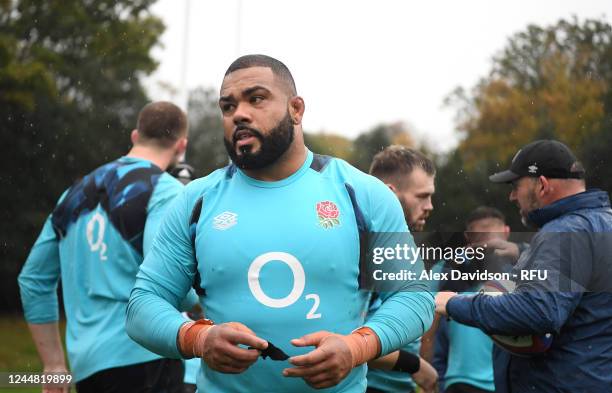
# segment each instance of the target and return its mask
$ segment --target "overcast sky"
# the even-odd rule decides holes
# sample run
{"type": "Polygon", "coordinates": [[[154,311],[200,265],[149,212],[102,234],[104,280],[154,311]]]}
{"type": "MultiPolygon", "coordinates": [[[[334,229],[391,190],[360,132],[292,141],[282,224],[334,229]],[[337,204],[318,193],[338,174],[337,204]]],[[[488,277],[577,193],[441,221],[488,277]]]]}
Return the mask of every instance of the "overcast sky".
{"type": "Polygon", "coordinates": [[[219,88],[225,70],[237,56],[252,53],[268,54],[284,62],[293,73],[299,93],[306,101],[305,131],[325,131],[353,137],[377,124],[404,121],[414,128],[418,139],[426,139],[430,147],[445,152],[456,145],[458,136],[454,127],[454,108],[443,108],[443,98],[457,86],[471,87],[490,70],[492,57],[504,47],[509,37],[529,24],[548,25],[572,16],[610,19],[612,15],[612,0],[520,0],[504,1],[478,0],[449,1],[267,0],[190,0],[186,72],[183,72],[183,52],[186,0],[158,0],[152,11],[162,18],[167,28],[162,38],[163,46],[155,49],[154,56],[160,63],[158,70],[145,81],[152,99],[172,99],[183,105],[181,96],[171,97],[160,85],[160,81],[180,89],[183,82],[190,89],[200,86],[219,88]]]}

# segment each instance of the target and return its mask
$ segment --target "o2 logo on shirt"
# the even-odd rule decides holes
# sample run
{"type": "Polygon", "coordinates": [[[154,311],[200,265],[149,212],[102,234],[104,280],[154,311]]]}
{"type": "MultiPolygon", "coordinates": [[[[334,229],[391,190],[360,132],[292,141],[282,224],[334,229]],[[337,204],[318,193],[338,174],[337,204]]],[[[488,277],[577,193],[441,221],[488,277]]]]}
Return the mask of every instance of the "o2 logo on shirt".
{"type": "Polygon", "coordinates": [[[86,234],[89,246],[92,252],[99,252],[99,257],[101,261],[107,260],[106,252],[107,248],[106,243],[104,243],[104,237],[106,225],[106,222],[103,216],[97,211],[88,222],[86,228],[86,234]],[[94,240],[94,234],[97,226],[97,235],[94,240]]]}
{"type": "MultiPolygon", "coordinates": [[[[282,252],[269,252],[259,256],[253,260],[248,271],[248,285],[253,295],[258,301],[266,306],[274,308],[284,308],[289,306],[296,302],[302,295],[305,287],[305,273],[302,265],[297,258],[290,254],[282,252]],[[274,261],[279,261],[285,263],[291,270],[293,274],[293,286],[291,291],[286,297],[280,298],[271,298],[264,293],[259,282],[259,275],[262,268],[268,263],[274,261]]],[[[314,302],[313,306],[306,316],[306,319],[316,319],[321,318],[321,314],[316,312],[320,304],[320,297],[316,294],[309,294],[305,296],[306,301],[312,299],[314,302]]]]}

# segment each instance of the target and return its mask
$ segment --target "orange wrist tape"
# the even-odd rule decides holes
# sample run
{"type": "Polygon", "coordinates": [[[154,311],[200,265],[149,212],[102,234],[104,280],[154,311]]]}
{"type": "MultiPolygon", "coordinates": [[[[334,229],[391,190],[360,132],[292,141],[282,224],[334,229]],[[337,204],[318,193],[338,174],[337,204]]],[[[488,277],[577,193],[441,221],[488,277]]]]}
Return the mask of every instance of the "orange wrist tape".
{"type": "Polygon", "coordinates": [[[375,358],[379,355],[381,348],[380,342],[378,337],[373,330],[367,327],[362,327],[357,329],[347,336],[342,337],[349,347],[351,351],[353,362],[353,368],[375,358]]]}
{"type": "Polygon", "coordinates": [[[189,322],[182,325],[179,331],[178,340],[179,349],[182,355],[187,359],[195,357],[202,357],[202,351],[197,349],[197,344],[202,343],[205,339],[206,332],[215,324],[211,320],[205,319],[201,319],[201,320],[189,322]]]}

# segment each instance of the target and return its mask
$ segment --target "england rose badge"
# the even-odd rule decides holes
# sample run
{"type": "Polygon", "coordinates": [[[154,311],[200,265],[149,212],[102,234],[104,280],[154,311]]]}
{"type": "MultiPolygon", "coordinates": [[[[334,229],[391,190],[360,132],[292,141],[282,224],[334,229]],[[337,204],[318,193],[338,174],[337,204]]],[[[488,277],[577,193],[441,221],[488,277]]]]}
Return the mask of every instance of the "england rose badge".
{"type": "Polygon", "coordinates": [[[334,202],[328,201],[321,201],[316,204],[316,209],[319,221],[319,225],[326,229],[329,229],[340,225],[340,221],[339,219],[340,213],[338,208],[334,202]]]}

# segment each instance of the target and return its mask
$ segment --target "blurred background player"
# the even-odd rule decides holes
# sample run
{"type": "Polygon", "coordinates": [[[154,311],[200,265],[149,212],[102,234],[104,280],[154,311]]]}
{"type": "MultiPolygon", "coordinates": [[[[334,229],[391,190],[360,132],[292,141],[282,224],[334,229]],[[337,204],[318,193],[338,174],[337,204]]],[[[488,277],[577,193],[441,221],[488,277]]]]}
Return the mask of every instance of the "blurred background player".
{"type": "Polygon", "coordinates": [[[369,294],[359,289],[360,238],[368,232],[407,232],[400,205],[394,195],[383,183],[336,158],[312,154],[304,145],[302,127],[304,100],[298,96],[291,73],[282,62],[264,55],[246,55],[235,60],[227,70],[222,83],[219,104],[223,118],[225,145],[233,164],[189,184],[168,213],[152,248],[141,268],[129,303],[127,329],[131,337],[149,348],[167,356],[202,359],[197,389],[208,392],[307,392],[334,386],[334,392],[361,393],[366,389],[365,362],[393,351],[419,337],[431,322],[431,295],[420,282],[406,283],[415,290],[385,293],[381,307],[368,321],[364,320],[369,294]],[[194,283],[199,290],[207,320],[189,321],[176,311],[177,303],[194,283]]]}
{"type": "MultiPolygon", "coordinates": [[[[405,220],[411,232],[422,231],[433,208],[432,197],[435,191],[435,167],[432,161],[419,151],[398,145],[391,145],[374,156],[369,172],[385,183],[395,194],[401,204],[405,220]]],[[[401,349],[401,353],[390,354],[386,359],[378,359],[369,363],[368,376],[368,393],[387,392],[413,392],[417,384],[423,388],[425,392],[433,391],[437,381],[437,374],[432,366],[418,355],[420,348],[420,340],[416,340],[401,349]],[[413,365],[407,372],[398,370],[401,366],[398,361],[413,365]]],[[[370,312],[374,312],[380,305],[380,300],[374,295],[371,306],[370,312]]]]}
{"type": "MultiPolygon", "coordinates": [[[[441,317],[435,335],[434,345],[435,349],[433,363],[440,377],[441,390],[446,393],[489,393],[495,390],[493,373],[492,342],[491,338],[478,329],[441,317]]],[[[495,239],[508,240],[510,233],[510,228],[506,225],[504,215],[498,210],[492,207],[482,206],[477,208],[469,214],[466,223],[465,236],[468,246],[483,245],[495,239]]],[[[496,271],[507,271],[507,265],[511,268],[512,264],[501,265],[500,258],[492,253],[487,253],[485,261],[465,261],[460,265],[455,265],[451,267],[462,271],[484,269],[496,271]]],[[[482,288],[482,282],[475,280],[463,280],[459,282],[455,281],[445,282],[441,290],[453,290],[457,292],[477,293],[482,288]]]]}
{"type": "Polygon", "coordinates": [[[486,248],[487,254],[487,268],[491,267],[496,268],[496,271],[506,271],[514,265],[523,251],[528,247],[528,243],[520,241],[514,242],[509,240],[510,236],[510,228],[506,223],[505,217],[502,212],[493,207],[481,206],[472,211],[467,219],[465,234],[467,245],[474,247],[482,246],[486,248]]]}
{"type": "Polygon", "coordinates": [[[181,388],[183,369],[181,361],[163,358],[143,348],[128,337],[125,330],[125,316],[127,304],[139,267],[150,247],[168,203],[183,189],[182,184],[164,171],[176,162],[187,148],[187,117],[178,107],[168,102],[156,102],[145,105],[138,117],[137,127],[131,134],[132,147],[127,155],[100,167],[77,182],[64,193],[46,222],[18,278],[25,315],[46,372],[67,370],[58,329],[58,310],[57,285],[61,277],[64,306],[67,322],[66,341],[68,357],[78,392],[170,392],[181,388]]]}
{"type": "MultiPolygon", "coordinates": [[[[495,385],[497,393],[558,392],[580,392],[591,393],[609,391],[612,384],[612,299],[610,281],[612,246],[612,211],[607,193],[596,189],[586,190],[583,168],[569,148],[560,142],[552,140],[539,140],[525,146],[514,156],[509,170],[492,175],[489,180],[498,183],[511,183],[510,200],[516,202],[524,223],[538,229],[531,242],[528,250],[522,253],[513,270],[517,275],[516,290],[493,297],[483,294],[469,296],[448,292],[439,292],[436,297],[436,311],[459,322],[476,327],[488,334],[531,337],[533,343],[542,335],[553,334],[552,346],[541,354],[538,347],[533,353],[518,355],[512,352],[503,352],[504,356],[495,356],[495,369],[506,367],[504,375],[496,372],[495,385]],[[545,271],[545,276],[520,276],[523,271],[545,271]]],[[[502,353],[495,345],[495,353],[502,353]]]]}

